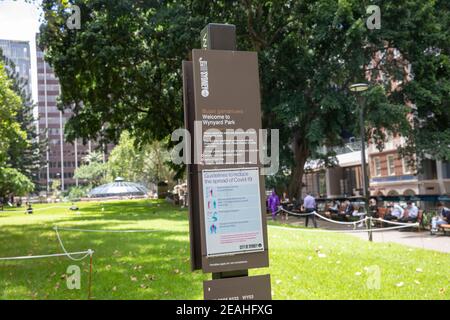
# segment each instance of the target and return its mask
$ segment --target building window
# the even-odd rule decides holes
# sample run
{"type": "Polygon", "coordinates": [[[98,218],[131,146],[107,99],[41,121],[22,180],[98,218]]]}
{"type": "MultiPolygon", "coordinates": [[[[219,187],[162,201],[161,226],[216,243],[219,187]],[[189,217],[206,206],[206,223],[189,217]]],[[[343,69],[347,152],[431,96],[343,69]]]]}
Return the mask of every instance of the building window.
{"type": "Polygon", "coordinates": [[[450,162],[442,162],[442,175],[444,179],[450,179],[450,162]]]}
{"type": "Polygon", "coordinates": [[[410,159],[407,157],[406,157],[402,159],[403,165],[403,170],[404,174],[411,174],[413,170],[409,162],[410,162],[410,159]]]}
{"type": "Polygon", "coordinates": [[[388,157],[387,155],[388,175],[390,176],[395,175],[395,160],[393,155],[389,155],[388,157]]]}
{"type": "Polygon", "coordinates": [[[379,157],[375,157],[374,160],[374,176],[378,177],[381,176],[381,162],[379,157]]]}

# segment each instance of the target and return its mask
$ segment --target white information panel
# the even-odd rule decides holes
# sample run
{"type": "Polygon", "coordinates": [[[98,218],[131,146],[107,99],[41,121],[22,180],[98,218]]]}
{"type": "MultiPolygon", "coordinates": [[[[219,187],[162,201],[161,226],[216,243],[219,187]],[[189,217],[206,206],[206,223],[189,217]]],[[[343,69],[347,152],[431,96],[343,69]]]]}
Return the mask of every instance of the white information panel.
{"type": "Polygon", "coordinates": [[[250,251],[264,251],[259,178],[259,172],[258,168],[244,168],[242,169],[205,170],[202,172],[203,186],[203,195],[204,207],[207,256],[244,253],[250,251]]]}

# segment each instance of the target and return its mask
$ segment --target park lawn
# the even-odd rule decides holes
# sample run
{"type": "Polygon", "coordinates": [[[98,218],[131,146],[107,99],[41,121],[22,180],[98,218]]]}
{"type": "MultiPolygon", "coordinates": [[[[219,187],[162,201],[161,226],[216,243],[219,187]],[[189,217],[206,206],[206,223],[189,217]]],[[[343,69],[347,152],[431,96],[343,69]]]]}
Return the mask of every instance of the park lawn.
{"type": "MultiPolygon", "coordinates": [[[[127,201],[76,203],[81,208],[78,214],[61,207],[67,204],[35,205],[34,215],[25,215],[22,209],[9,209],[5,212],[0,212],[0,257],[46,254],[62,252],[52,228],[55,224],[59,226],[93,229],[155,229],[159,232],[143,233],[87,233],[68,231],[59,231],[67,251],[82,251],[90,248],[94,250],[92,297],[96,299],[202,299],[202,280],[208,279],[208,275],[190,271],[187,211],[157,200],[131,200],[127,201]]],[[[280,228],[270,225],[269,232],[270,268],[249,271],[251,275],[271,273],[273,299],[450,299],[450,276],[448,272],[450,258],[448,254],[414,248],[388,243],[372,243],[347,235],[331,233],[302,231],[295,228],[280,228]],[[379,288],[373,280],[375,273],[369,270],[378,270],[380,275],[379,288]]],[[[0,261],[0,299],[87,299],[89,259],[79,262],[74,262],[65,257],[33,260],[13,261],[0,261]],[[67,290],[65,277],[67,268],[71,265],[79,265],[82,270],[82,286],[80,290],[67,290]]]]}

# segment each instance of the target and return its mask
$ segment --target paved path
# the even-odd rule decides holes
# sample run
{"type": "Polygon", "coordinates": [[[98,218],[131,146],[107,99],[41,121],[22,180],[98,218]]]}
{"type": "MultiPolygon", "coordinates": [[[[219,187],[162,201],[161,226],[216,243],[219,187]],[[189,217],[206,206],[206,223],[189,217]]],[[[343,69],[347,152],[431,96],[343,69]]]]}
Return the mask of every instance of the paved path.
{"type": "MultiPolygon", "coordinates": [[[[390,231],[382,232],[373,232],[373,242],[393,242],[413,247],[421,248],[443,252],[450,253],[450,236],[438,235],[430,235],[429,231],[415,232],[402,232],[395,230],[390,231]]],[[[364,239],[368,239],[367,233],[351,233],[351,235],[364,239]]]]}
{"type": "MultiPolygon", "coordinates": [[[[450,253],[450,236],[438,235],[430,235],[429,231],[424,231],[420,232],[414,231],[406,231],[390,230],[392,231],[378,232],[373,232],[373,242],[391,242],[398,243],[403,245],[448,253],[450,253]]],[[[351,226],[335,224],[327,221],[316,219],[318,226],[318,228],[330,230],[340,230],[344,233],[357,237],[361,239],[368,240],[368,235],[366,232],[352,233],[350,232],[346,233],[345,231],[354,229],[351,226]]],[[[278,214],[277,221],[280,225],[287,224],[305,227],[305,218],[300,218],[292,216],[289,216],[288,220],[282,220],[278,214]]],[[[310,218],[308,229],[312,229],[312,222],[310,218]]],[[[272,219],[269,216],[268,220],[272,219]]]]}

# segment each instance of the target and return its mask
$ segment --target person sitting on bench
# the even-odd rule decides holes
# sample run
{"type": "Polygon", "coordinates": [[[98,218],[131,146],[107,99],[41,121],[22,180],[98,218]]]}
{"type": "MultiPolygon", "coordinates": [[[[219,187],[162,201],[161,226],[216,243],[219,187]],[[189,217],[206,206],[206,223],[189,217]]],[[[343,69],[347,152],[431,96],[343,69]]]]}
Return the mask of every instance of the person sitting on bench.
{"type": "Polygon", "coordinates": [[[333,205],[329,207],[327,211],[328,211],[330,215],[334,214],[338,214],[339,212],[339,205],[340,205],[339,201],[335,200],[333,201],[333,205]]]}
{"type": "Polygon", "coordinates": [[[436,223],[437,226],[441,225],[448,224],[450,223],[450,209],[444,206],[445,205],[441,202],[439,202],[438,205],[438,215],[436,223]]]}
{"type": "Polygon", "coordinates": [[[352,204],[349,199],[345,200],[345,207],[344,211],[340,212],[340,215],[345,219],[343,220],[350,218],[355,210],[353,204],[352,204]]]}
{"type": "Polygon", "coordinates": [[[399,220],[401,222],[407,223],[408,222],[415,222],[417,221],[418,213],[419,210],[418,209],[415,205],[413,205],[411,201],[407,201],[407,206],[402,216],[399,220]]]}
{"type": "Polygon", "coordinates": [[[384,219],[387,220],[398,220],[403,217],[404,210],[399,204],[395,204],[391,203],[389,207],[390,207],[390,212],[384,216],[384,219]]]}

